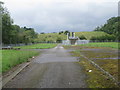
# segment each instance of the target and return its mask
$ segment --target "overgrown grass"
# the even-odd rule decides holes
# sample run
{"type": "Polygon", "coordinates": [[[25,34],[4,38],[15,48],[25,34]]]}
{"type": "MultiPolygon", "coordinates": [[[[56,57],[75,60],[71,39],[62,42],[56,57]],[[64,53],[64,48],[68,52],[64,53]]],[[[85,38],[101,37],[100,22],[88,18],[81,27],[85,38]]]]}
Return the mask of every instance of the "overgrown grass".
{"type": "Polygon", "coordinates": [[[104,73],[101,72],[87,61],[88,60],[82,59],[81,58],[80,62],[78,62],[82,67],[83,65],[83,70],[87,75],[88,76],[86,81],[87,81],[89,88],[114,88],[119,87],[117,85],[113,83],[113,81],[106,77],[104,73]],[[89,72],[89,70],[92,70],[92,72],[89,72]]]}
{"type": "Polygon", "coordinates": [[[83,55],[91,60],[92,60],[102,68],[106,71],[110,73],[117,81],[118,77],[118,58],[117,60],[118,55],[118,51],[115,49],[108,48],[104,47],[93,47],[85,46],[87,47],[79,46],[63,46],[67,49],[75,50],[71,52],[73,56],[81,58],[80,59],[80,61],[78,62],[83,68],[83,72],[85,72],[87,76],[88,76],[86,81],[87,81],[89,88],[113,88],[118,87],[113,81],[108,78],[107,77],[107,76],[94,66],[90,63],[88,62],[90,61],[86,60],[87,59],[81,56],[83,55]],[[92,70],[92,72],[89,72],[89,70],[92,70]],[[115,59],[110,59],[112,58],[117,58],[115,59]]]}
{"type": "Polygon", "coordinates": [[[20,46],[21,49],[47,49],[55,47],[57,44],[47,43],[42,43],[40,44],[36,44],[24,46],[20,46]]]}
{"type": "Polygon", "coordinates": [[[83,46],[96,47],[108,47],[113,48],[120,49],[120,47],[117,45],[120,43],[114,42],[96,42],[98,43],[94,43],[82,44],[79,46],[83,46]]]}
{"type": "Polygon", "coordinates": [[[20,64],[24,62],[27,62],[29,58],[32,58],[30,57],[35,56],[39,54],[39,52],[37,51],[29,51],[23,50],[25,51],[17,50],[2,50],[2,72],[5,72],[9,70],[13,67],[18,64],[20,64]]]}
{"type": "MultiPolygon", "coordinates": [[[[80,61],[78,63],[83,67],[83,71],[86,73],[87,77],[86,81],[87,81],[89,88],[112,88],[119,87],[115,84],[114,83],[114,82],[108,78],[107,77],[107,76],[98,69],[88,62],[89,61],[79,55],[81,55],[81,52],[79,51],[73,51],[72,54],[73,52],[73,56],[75,56],[80,57],[80,61]],[[89,72],[89,70],[92,70],[92,72],[89,72]]],[[[98,62],[97,60],[97,64],[101,66],[103,69],[107,71],[116,78],[117,78],[118,74],[117,65],[117,61],[115,60],[101,60],[98,62]]]]}

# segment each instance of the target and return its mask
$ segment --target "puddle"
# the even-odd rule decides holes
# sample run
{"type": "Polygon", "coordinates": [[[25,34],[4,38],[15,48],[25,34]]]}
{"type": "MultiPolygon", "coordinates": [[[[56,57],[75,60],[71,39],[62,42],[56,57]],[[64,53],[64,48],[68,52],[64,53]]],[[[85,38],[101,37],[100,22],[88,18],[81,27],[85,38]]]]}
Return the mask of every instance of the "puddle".
{"type": "Polygon", "coordinates": [[[80,50],[91,51],[99,51],[103,49],[93,49],[85,48],[87,49],[82,49],[80,50]]]}
{"type": "Polygon", "coordinates": [[[70,52],[74,51],[76,50],[72,50],[68,49],[65,51],[70,52]]]}

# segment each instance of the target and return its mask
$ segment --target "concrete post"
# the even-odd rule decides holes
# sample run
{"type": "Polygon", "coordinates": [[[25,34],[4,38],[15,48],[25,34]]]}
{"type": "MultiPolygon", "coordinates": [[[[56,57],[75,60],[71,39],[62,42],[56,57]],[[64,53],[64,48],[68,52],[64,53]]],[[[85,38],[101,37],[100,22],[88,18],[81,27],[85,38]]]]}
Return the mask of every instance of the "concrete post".
{"type": "Polygon", "coordinates": [[[75,32],[73,33],[74,35],[75,38],[75,32]]]}
{"type": "Polygon", "coordinates": [[[69,35],[68,37],[69,33],[67,33],[67,41],[68,39],[69,35]]]}

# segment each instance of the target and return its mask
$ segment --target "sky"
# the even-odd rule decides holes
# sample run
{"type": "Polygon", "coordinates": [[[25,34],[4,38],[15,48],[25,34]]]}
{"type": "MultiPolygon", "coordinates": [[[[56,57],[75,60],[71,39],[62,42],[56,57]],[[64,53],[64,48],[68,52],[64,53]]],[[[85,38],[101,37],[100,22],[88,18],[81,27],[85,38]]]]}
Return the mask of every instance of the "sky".
{"type": "Polygon", "coordinates": [[[22,27],[26,26],[27,27],[34,28],[36,32],[40,33],[43,32],[48,33],[53,32],[57,32],[67,30],[74,32],[87,31],[92,31],[98,26],[100,26],[106,23],[107,20],[112,17],[118,16],[118,1],[120,0],[1,0],[1,1],[5,2],[4,7],[8,7],[7,8],[10,13],[11,17],[14,21],[14,24],[20,25],[22,27]]]}

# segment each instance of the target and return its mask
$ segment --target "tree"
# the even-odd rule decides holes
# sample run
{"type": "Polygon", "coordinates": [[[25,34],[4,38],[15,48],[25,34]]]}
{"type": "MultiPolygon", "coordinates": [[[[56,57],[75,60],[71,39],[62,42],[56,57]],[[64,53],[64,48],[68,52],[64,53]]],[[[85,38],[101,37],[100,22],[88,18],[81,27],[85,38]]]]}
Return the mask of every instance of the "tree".
{"type": "Polygon", "coordinates": [[[0,4],[0,10],[1,10],[0,14],[2,14],[0,16],[2,16],[2,25],[0,22],[0,28],[2,28],[2,43],[7,44],[12,44],[23,43],[27,43],[25,44],[30,43],[34,43],[34,39],[38,38],[38,34],[35,32],[33,28],[27,28],[26,26],[24,27],[23,28],[18,25],[14,25],[13,22],[13,20],[12,20],[8,11],[5,7],[4,9],[0,4]]]}
{"type": "Polygon", "coordinates": [[[43,32],[39,33],[42,34],[46,34],[43,32]]]}
{"type": "Polygon", "coordinates": [[[61,37],[57,37],[56,41],[57,43],[61,43],[62,42],[62,38],[61,37]]]}
{"type": "Polygon", "coordinates": [[[116,35],[115,36],[117,40],[120,36],[119,32],[120,34],[120,17],[119,16],[117,17],[113,17],[108,20],[107,19],[107,23],[100,27],[95,28],[94,32],[95,31],[102,31],[112,35],[116,35]]]}
{"type": "Polygon", "coordinates": [[[61,34],[65,32],[61,31],[58,33],[61,34]]]}
{"type": "Polygon", "coordinates": [[[2,17],[2,35],[3,43],[7,43],[5,44],[11,43],[10,38],[11,38],[10,35],[11,37],[10,33],[12,29],[12,24],[13,22],[11,18],[10,17],[9,13],[4,13],[2,17]]]}
{"type": "Polygon", "coordinates": [[[83,35],[82,35],[78,38],[81,40],[87,40],[85,36],[83,35]]]}
{"type": "Polygon", "coordinates": [[[100,29],[99,25],[97,28],[96,27],[94,31],[99,31],[100,29]]]}
{"type": "Polygon", "coordinates": [[[66,35],[68,35],[66,34],[70,32],[68,31],[67,29],[64,33],[66,35]]]}

